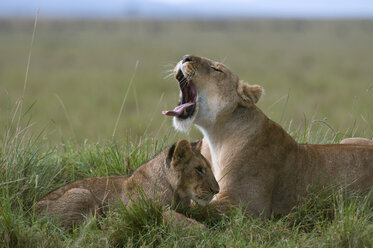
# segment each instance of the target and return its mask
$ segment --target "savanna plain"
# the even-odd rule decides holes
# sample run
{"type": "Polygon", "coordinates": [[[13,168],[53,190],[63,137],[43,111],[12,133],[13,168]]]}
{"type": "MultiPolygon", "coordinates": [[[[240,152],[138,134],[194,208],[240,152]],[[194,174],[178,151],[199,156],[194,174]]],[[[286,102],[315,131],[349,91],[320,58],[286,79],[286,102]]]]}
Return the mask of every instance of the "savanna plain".
{"type": "MultiPolygon", "coordinates": [[[[62,228],[55,218],[37,216],[33,207],[36,201],[49,192],[67,183],[86,177],[128,174],[168,145],[181,138],[194,140],[202,136],[195,128],[188,134],[179,134],[172,129],[171,118],[161,115],[161,110],[172,109],[178,101],[178,85],[171,73],[175,64],[185,54],[204,56],[224,63],[244,81],[264,86],[266,93],[258,105],[270,118],[279,123],[300,143],[338,143],[342,138],[356,136],[373,138],[373,20],[212,20],[208,21],[94,20],[38,20],[31,47],[34,20],[0,19],[0,247],[373,247],[373,212],[366,200],[332,187],[321,191],[310,190],[308,197],[288,215],[261,219],[244,216],[238,208],[219,218],[202,220],[208,229],[176,228],[161,220],[160,213],[165,207],[144,199],[130,209],[119,208],[103,217],[88,216],[85,222],[70,232],[62,228]]],[[[185,213],[194,216],[199,210],[196,206],[185,213]]]]}

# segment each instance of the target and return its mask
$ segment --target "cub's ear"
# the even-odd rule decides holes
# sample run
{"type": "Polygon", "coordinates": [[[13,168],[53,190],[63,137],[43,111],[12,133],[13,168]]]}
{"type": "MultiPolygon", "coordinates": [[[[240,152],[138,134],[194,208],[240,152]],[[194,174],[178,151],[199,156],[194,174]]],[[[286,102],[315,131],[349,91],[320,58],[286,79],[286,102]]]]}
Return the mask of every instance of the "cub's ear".
{"type": "Polygon", "coordinates": [[[200,140],[199,138],[198,140],[191,143],[191,146],[199,152],[201,152],[202,142],[201,138],[200,140]]]}
{"type": "Polygon", "coordinates": [[[174,150],[171,162],[171,166],[175,168],[176,169],[180,169],[183,167],[179,165],[186,163],[190,158],[191,158],[193,154],[191,145],[190,144],[187,140],[181,140],[177,142],[174,150]]]}
{"type": "Polygon", "coordinates": [[[264,90],[261,86],[257,85],[250,85],[242,81],[239,81],[237,89],[237,91],[239,98],[239,104],[245,107],[249,107],[253,104],[257,103],[264,92],[264,90]]]}

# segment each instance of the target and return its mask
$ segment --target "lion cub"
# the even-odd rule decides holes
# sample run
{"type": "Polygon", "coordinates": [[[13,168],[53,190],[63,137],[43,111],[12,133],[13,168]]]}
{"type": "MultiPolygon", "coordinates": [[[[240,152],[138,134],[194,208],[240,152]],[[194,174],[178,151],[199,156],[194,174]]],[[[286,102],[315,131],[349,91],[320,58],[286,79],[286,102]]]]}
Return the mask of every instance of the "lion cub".
{"type": "MultiPolygon", "coordinates": [[[[177,205],[188,206],[191,199],[201,205],[206,205],[219,191],[219,186],[212,173],[209,162],[200,154],[201,145],[201,141],[196,144],[190,144],[187,140],[182,140],[163,151],[153,159],[140,166],[131,176],[116,176],[88,178],[77,181],[62,187],[50,193],[40,200],[36,205],[36,209],[37,213],[44,213],[55,214],[61,216],[62,225],[66,227],[71,227],[73,223],[79,222],[83,220],[85,215],[90,214],[101,213],[120,201],[125,205],[131,204],[131,200],[136,200],[140,188],[145,196],[158,201],[164,205],[169,205],[173,204],[177,205]]],[[[180,219],[180,214],[175,213],[177,219],[180,219]]],[[[186,222],[193,222],[185,217],[186,222]]]]}

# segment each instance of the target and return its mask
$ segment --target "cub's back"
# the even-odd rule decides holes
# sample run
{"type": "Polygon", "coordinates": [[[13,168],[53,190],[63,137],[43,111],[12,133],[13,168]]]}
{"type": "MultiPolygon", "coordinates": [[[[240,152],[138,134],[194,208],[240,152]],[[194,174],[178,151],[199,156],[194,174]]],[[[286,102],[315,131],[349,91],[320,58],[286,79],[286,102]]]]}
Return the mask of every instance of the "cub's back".
{"type": "Polygon", "coordinates": [[[127,180],[129,176],[105,176],[101,177],[89,178],[82,179],[61,187],[53,191],[40,200],[42,201],[49,200],[55,200],[62,196],[64,193],[73,188],[77,188],[86,189],[90,191],[94,194],[98,201],[102,202],[108,200],[115,200],[115,198],[118,198],[122,190],[123,183],[127,180]]]}

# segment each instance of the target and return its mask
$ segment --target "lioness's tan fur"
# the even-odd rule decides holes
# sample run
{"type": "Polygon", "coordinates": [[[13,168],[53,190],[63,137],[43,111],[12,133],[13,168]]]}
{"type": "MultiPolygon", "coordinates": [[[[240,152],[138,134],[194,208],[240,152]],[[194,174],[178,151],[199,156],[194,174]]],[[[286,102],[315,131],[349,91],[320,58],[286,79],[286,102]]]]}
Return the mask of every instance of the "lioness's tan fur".
{"type": "Polygon", "coordinates": [[[359,145],[368,145],[373,146],[373,140],[365,138],[359,137],[355,137],[351,138],[346,138],[342,140],[341,140],[340,144],[344,144],[359,145]]]}
{"type": "MultiPolygon", "coordinates": [[[[130,176],[114,176],[82,179],[62,187],[50,193],[42,199],[36,205],[36,210],[40,213],[47,213],[61,215],[62,224],[67,227],[84,219],[84,216],[90,213],[94,214],[98,212],[106,211],[108,207],[112,206],[120,201],[126,206],[137,199],[140,190],[144,193],[146,197],[156,200],[160,203],[166,205],[179,205],[188,206],[192,198],[196,202],[203,205],[207,204],[220,189],[212,173],[209,162],[200,154],[201,142],[192,146],[185,139],[166,149],[154,158],[141,166],[130,176]]],[[[180,216],[176,212],[174,217],[180,219],[180,216]]],[[[170,218],[170,213],[166,213],[166,218],[170,218]]],[[[187,222],[193,223],[193,221],[185,218],[187,222]]]]}
{"type": "Polygon", "coordinates": [[[242,205],[249,214],[267,217],[272,213],[288,213],[297,203],[298,198],[305,195],[308,187],[313,184],[321,187],[332,184],[340,184],[349,188],[366,194],[373,185],[373,147],[350,145],[319,145],[299,144],[276,123],[269,119],[255,104],[264,92],[259,85],[249,85],[242,81],[223,64],[204,58],[193,56],[189,56],[175,66],[175,75],[181,71],[190,84],[195,86],[198,94],[194,114],[187,119],[174,117],[174,127],[185,132],[191,124],[195,124],[204,135],[202,153],[211,160],[214,174],[219,183],[220,192],[210,204],[225,209],[230,205],[235,206],[242,205]]]}

